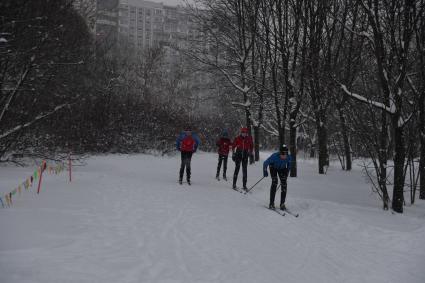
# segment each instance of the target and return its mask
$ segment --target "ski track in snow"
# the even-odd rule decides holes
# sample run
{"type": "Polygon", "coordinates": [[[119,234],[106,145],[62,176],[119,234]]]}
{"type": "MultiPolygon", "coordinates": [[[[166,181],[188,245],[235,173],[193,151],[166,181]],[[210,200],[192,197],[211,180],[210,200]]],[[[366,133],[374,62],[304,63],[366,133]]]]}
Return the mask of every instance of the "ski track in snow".
{"type": "MultiPolygon", "coordinates": [[[[316,163],[308,160],[299,161],[299,178],[288,178],[287,207],[300,215],[297,219],[289,215],[282,217],[263,208],[268,203],[270,178],[265,179],[254,189],[252,194],[244,195],[231,190],[231,177],[228,182],[215,180],[216,154],[196,153],[192,160],[192,186],[176,184],[180,157],[166,158],[143,155],[110,155],[89,158],[87,167],[75,167],[73,184],[66,183],[66,174],[45,177],[41,194],[37,197],[34,190],[16,198],[12,208],[0,209],[0,283],[29,282],[129,282],[348,282],[425,282],[425,203],[419,203],[413,207],[406,207],[405,215],[393,215],[380,209],[380,204],[360,175],[359,168],[348,173],[339,170],[337,166],[331,167],[325,177],[316,173],[316,163]]],[[[30,173],[32,169],[7,167],[0,170],[0,191],[12,185],[21,176],[30,173]]],[[[248,186],[262,177],[262,162],[248,168],[248,186]]],[[[228,178],[233,174],[233,162],[228,161],[228,178]]],[[[276,197],[276,205],[280,200],[280,190],[276,197]]],[[[237,184],[241,185],[241,172],[237,184]]]]}

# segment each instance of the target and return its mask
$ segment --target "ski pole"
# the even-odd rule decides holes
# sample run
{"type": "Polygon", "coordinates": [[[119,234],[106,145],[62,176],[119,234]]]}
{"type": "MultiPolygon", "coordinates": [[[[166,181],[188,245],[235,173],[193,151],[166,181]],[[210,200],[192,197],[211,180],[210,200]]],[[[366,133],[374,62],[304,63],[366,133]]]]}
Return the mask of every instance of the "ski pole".
{"type": "Polygon", "coordinates": [[[246,194],[254,188],[258,183],[262,181],[265,177],[263,177],[258,181],[250,188],[245,192],[243,193],[246,194]]]}

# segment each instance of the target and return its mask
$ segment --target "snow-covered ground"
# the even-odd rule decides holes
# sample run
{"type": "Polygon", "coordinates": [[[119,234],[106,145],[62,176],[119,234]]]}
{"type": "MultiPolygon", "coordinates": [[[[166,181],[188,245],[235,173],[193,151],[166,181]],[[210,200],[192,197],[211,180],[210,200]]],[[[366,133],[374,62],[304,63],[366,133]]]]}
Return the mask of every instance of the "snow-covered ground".
{"type": "MultiPolygon", "coordinates": [[[[289,282],[425,282],[425,201],[419,201],[414,207],[406,207],[404,215],[394,215],[381,209],[381,205],[364,180],[359,169],[344,173],[337,166],[329,168],[327,176],[318,175],[316,162],[311,160],[299,161],[299,178],[290,178],[288,184],[287,207],[300,214],[299,219],[288,215],[283,217],[264,208],[268,203],[270,178],[264,180],[254,189],[253,194],[246,196],[230,189],[231,182],[215,181],[216,154],[196,153],[192,162],[192,186],[177,184],[177,173],[180,161],[178,156],[173,158],[142,155],[110,155],[89,158],[87,166],[75,168],[73,183],[68,183],[66,174],[45,176],[41,194],[37,196],[34,189],[15,198],[13,207],[0,210],[0,283],[35,282],[43,283],[74,282],[129,282],[289,282]]],[[[0,193],[8,192],[32,172],[32,168],[1,167],[0,172],[0,193]]],[[[248,185],[262,177],[261,163],[249,167],[248,185]]],[[[228,177],[232,175],[234,166],[230,159],[228,177]]],[[[278,192],[276,203],[281,199],[278,192]]]]}

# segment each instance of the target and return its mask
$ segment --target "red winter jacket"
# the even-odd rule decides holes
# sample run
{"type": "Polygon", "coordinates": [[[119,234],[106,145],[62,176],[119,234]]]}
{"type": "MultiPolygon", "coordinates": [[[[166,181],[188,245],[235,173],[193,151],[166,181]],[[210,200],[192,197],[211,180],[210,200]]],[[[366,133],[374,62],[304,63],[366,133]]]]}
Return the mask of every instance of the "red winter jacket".
{"type": "Polygon", "coordinates": [[[218,153],[221,155],[223,155],[227,156],[229,153],[230,149],[232,145],[231,140],[228,138],[223,137],[218,140],[217,140],[216,144],[219,148],[218,149],[218,153]]]}
{"type": "Polygon", "coordinates": [[[236,137],[233,143],[233,146],[234,150],[239,151],[246,151],[251,154],[253,151],[253,141],[251,136],[242,137],[241,135],[240,135],[236,137]]]}
{"type": "Polygon", "coordinates": [[[187,136],[181,141],[180,146],[181,153],[182,152],[194,152],[195,150],[195,146],[196,142],[194,138],[191,136],[187,136]]]}

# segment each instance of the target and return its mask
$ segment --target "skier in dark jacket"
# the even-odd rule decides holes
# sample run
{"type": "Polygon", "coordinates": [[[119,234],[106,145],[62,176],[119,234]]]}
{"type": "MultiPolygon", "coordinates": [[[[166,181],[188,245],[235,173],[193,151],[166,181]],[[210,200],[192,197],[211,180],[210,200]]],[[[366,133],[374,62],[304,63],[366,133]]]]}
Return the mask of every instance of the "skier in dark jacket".
{"type": "Polygon", "coordinates": [[[216,144],[218,148],[218,161],[216,177],[217,180],[220,180],[219,176],[222,163],[223,163],[223,178],[226,182],[227,180],[226,174],[227,168],[227,164],[228,156],[232,143],[229,137],[228,133],[226,129],[224,129],[221,134],[221,137],[217,140],[216,144]]]}
{"type": "Polygon", "coordinates": [[[236,189],[236,185],[237,179],[241,164],[242,162],[243,184],[243,189],[247,192],[246,182],[247,184],[247,170],[248,160],[249,156],[253,154],[253,142],[252,137],[248,135],[248,128],[241,128],[241,132],[239,136],[236,137],[232,145],[232,159],[235,163],[235,169],[233,177],[233,189],[236,189]]]}
{"type": "Polygon", "coordinates": [[[199,137],[195,133],[194,134],[189,126],[182,132],[181,132],[176,141],[176,149],[181,152],[181,165],[179,175],[179,183],[182,184],[184,172],[185,167],[186,171],[187,182],[190,186],[191,182],[190,183],[191,174],[191,161],[192,155],[197,149],[200,143],[199,137]]]}
{"type": "Polygon", "coordinates": [[[275,209],[274,203],[275,197],[278,181],[278,175],[280,180],[281,186],[281,195],[280,210],[286,210],[285,204],[287,189],[287,179],[291,166],[291,155],[289,155],[287,146],[283,144],[280,148],[279,152],[273,153],[268,159],[264,161],[263,165],[263,169],[264,177],[267,177],[268,175],[267,167],[270,167],[270,173],[272,180],[270,191],[270,200],[269,209],[275,209]]]}

